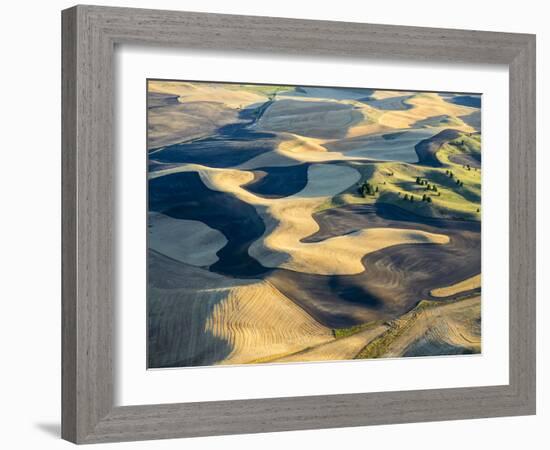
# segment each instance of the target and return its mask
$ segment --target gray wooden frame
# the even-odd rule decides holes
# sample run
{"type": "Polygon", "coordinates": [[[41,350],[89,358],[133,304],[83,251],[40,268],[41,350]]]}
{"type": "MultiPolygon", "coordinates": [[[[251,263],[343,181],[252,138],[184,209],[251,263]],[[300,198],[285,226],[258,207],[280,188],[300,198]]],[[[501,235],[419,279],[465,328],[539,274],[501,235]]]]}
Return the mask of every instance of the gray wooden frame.
{"type": "Polygon", "coordinates": [[[62,266],[62,438],[78,443],[85,443],[262,432],[535,414],[535,40],[533,35],[320,21],[88,6],[76,6],[62,12],[62,121],[63,225],[62,266]],[[447,62],[506,64],[509,68],[510,94],[510,377],[508,385],[497,386],[249,400],[114,407],[112,357],[114,296],[113,227],[114,204],[113,83],[113,54],[115,45],[124,43],[218,50],[355,58],[369,57],[447,62]]]}

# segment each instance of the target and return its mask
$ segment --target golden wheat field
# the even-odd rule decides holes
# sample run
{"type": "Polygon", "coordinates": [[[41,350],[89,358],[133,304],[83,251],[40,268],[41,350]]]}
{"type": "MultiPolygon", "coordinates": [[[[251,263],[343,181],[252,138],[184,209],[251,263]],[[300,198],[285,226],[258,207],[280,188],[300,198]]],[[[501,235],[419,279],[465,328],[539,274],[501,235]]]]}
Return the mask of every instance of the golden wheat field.
{"type": "Polygon", "coordinates": [[[328,361],[377,358],[476,354],[481,352],[481,98],[480,94],[424,92],[371,89],[149,80],[147,88],[148,217],[147,316],[148,368],[328,361]]]}

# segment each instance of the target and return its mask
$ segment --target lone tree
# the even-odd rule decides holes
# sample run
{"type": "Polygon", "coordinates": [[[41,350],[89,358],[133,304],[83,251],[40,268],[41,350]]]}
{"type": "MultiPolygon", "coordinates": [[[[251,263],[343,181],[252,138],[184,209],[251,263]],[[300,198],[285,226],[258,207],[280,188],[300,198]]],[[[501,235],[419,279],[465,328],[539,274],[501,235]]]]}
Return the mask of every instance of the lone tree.
{"type": "Polygon", "coordinates": [[[427,201],[428,203],[432,203],[432,198],[431,197],[427,197],[427,201]]]}

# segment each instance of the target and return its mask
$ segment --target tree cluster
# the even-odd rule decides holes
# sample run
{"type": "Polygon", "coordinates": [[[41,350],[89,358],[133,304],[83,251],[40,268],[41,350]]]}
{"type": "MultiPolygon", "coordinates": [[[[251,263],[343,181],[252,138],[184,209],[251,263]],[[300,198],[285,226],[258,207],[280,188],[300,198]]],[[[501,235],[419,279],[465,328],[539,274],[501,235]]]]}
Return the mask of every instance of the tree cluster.
{"type": "Polygon", "coordinates": [[[427,203],[432,203],[432,198],[428,196],[425,194],[423,194],[422,199],[422,201],[429,202],[427,203]]]}
{"type": "Polygon", "coordinates": [[[374,187],[371,183],[367,182],[362,183],[359,188],[359,193],[365,197],[368,195],[372,196],[377,195],[375,194],[379,192],[379,190],[378,186],[374,187]]]}
{"type": "Polygon", "coordinates": [[[429,191],[438,192],[438,189],[436,185],[434,184],[430,184],[428,180],[420,177],[416,177],[416,181],[415,179],[416,184],[423,186],[425,186],[425,190],[429,191]]]}
{"type": "Polygon", "coordinates": [[[452,178],[454,177],[454,173],[452,171],[448,170],[446,170],[447,177],[448,175],[451,179],[452,178]]]}

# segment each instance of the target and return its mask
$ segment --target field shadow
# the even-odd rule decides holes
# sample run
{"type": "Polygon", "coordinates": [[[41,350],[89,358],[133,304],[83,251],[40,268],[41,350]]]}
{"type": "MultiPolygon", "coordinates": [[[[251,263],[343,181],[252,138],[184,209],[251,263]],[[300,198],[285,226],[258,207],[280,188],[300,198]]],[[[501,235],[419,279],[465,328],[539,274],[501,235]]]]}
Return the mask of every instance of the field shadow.
{"type": "Polygon", "coordinates": [[[215,310],[225,297],[223,292],[203,292],[197,287],[213,282],[206,277],[190,290],[190,278],[203,275],[203,270],[190,267],[154,251],[148,251],[147,328],[147,364],[150,369],[159,368],[210,365],[226,359],[233,349],[229,342],[223,338],[215,335],[208,329],[208,322],[213,315],[215,310]]]}

